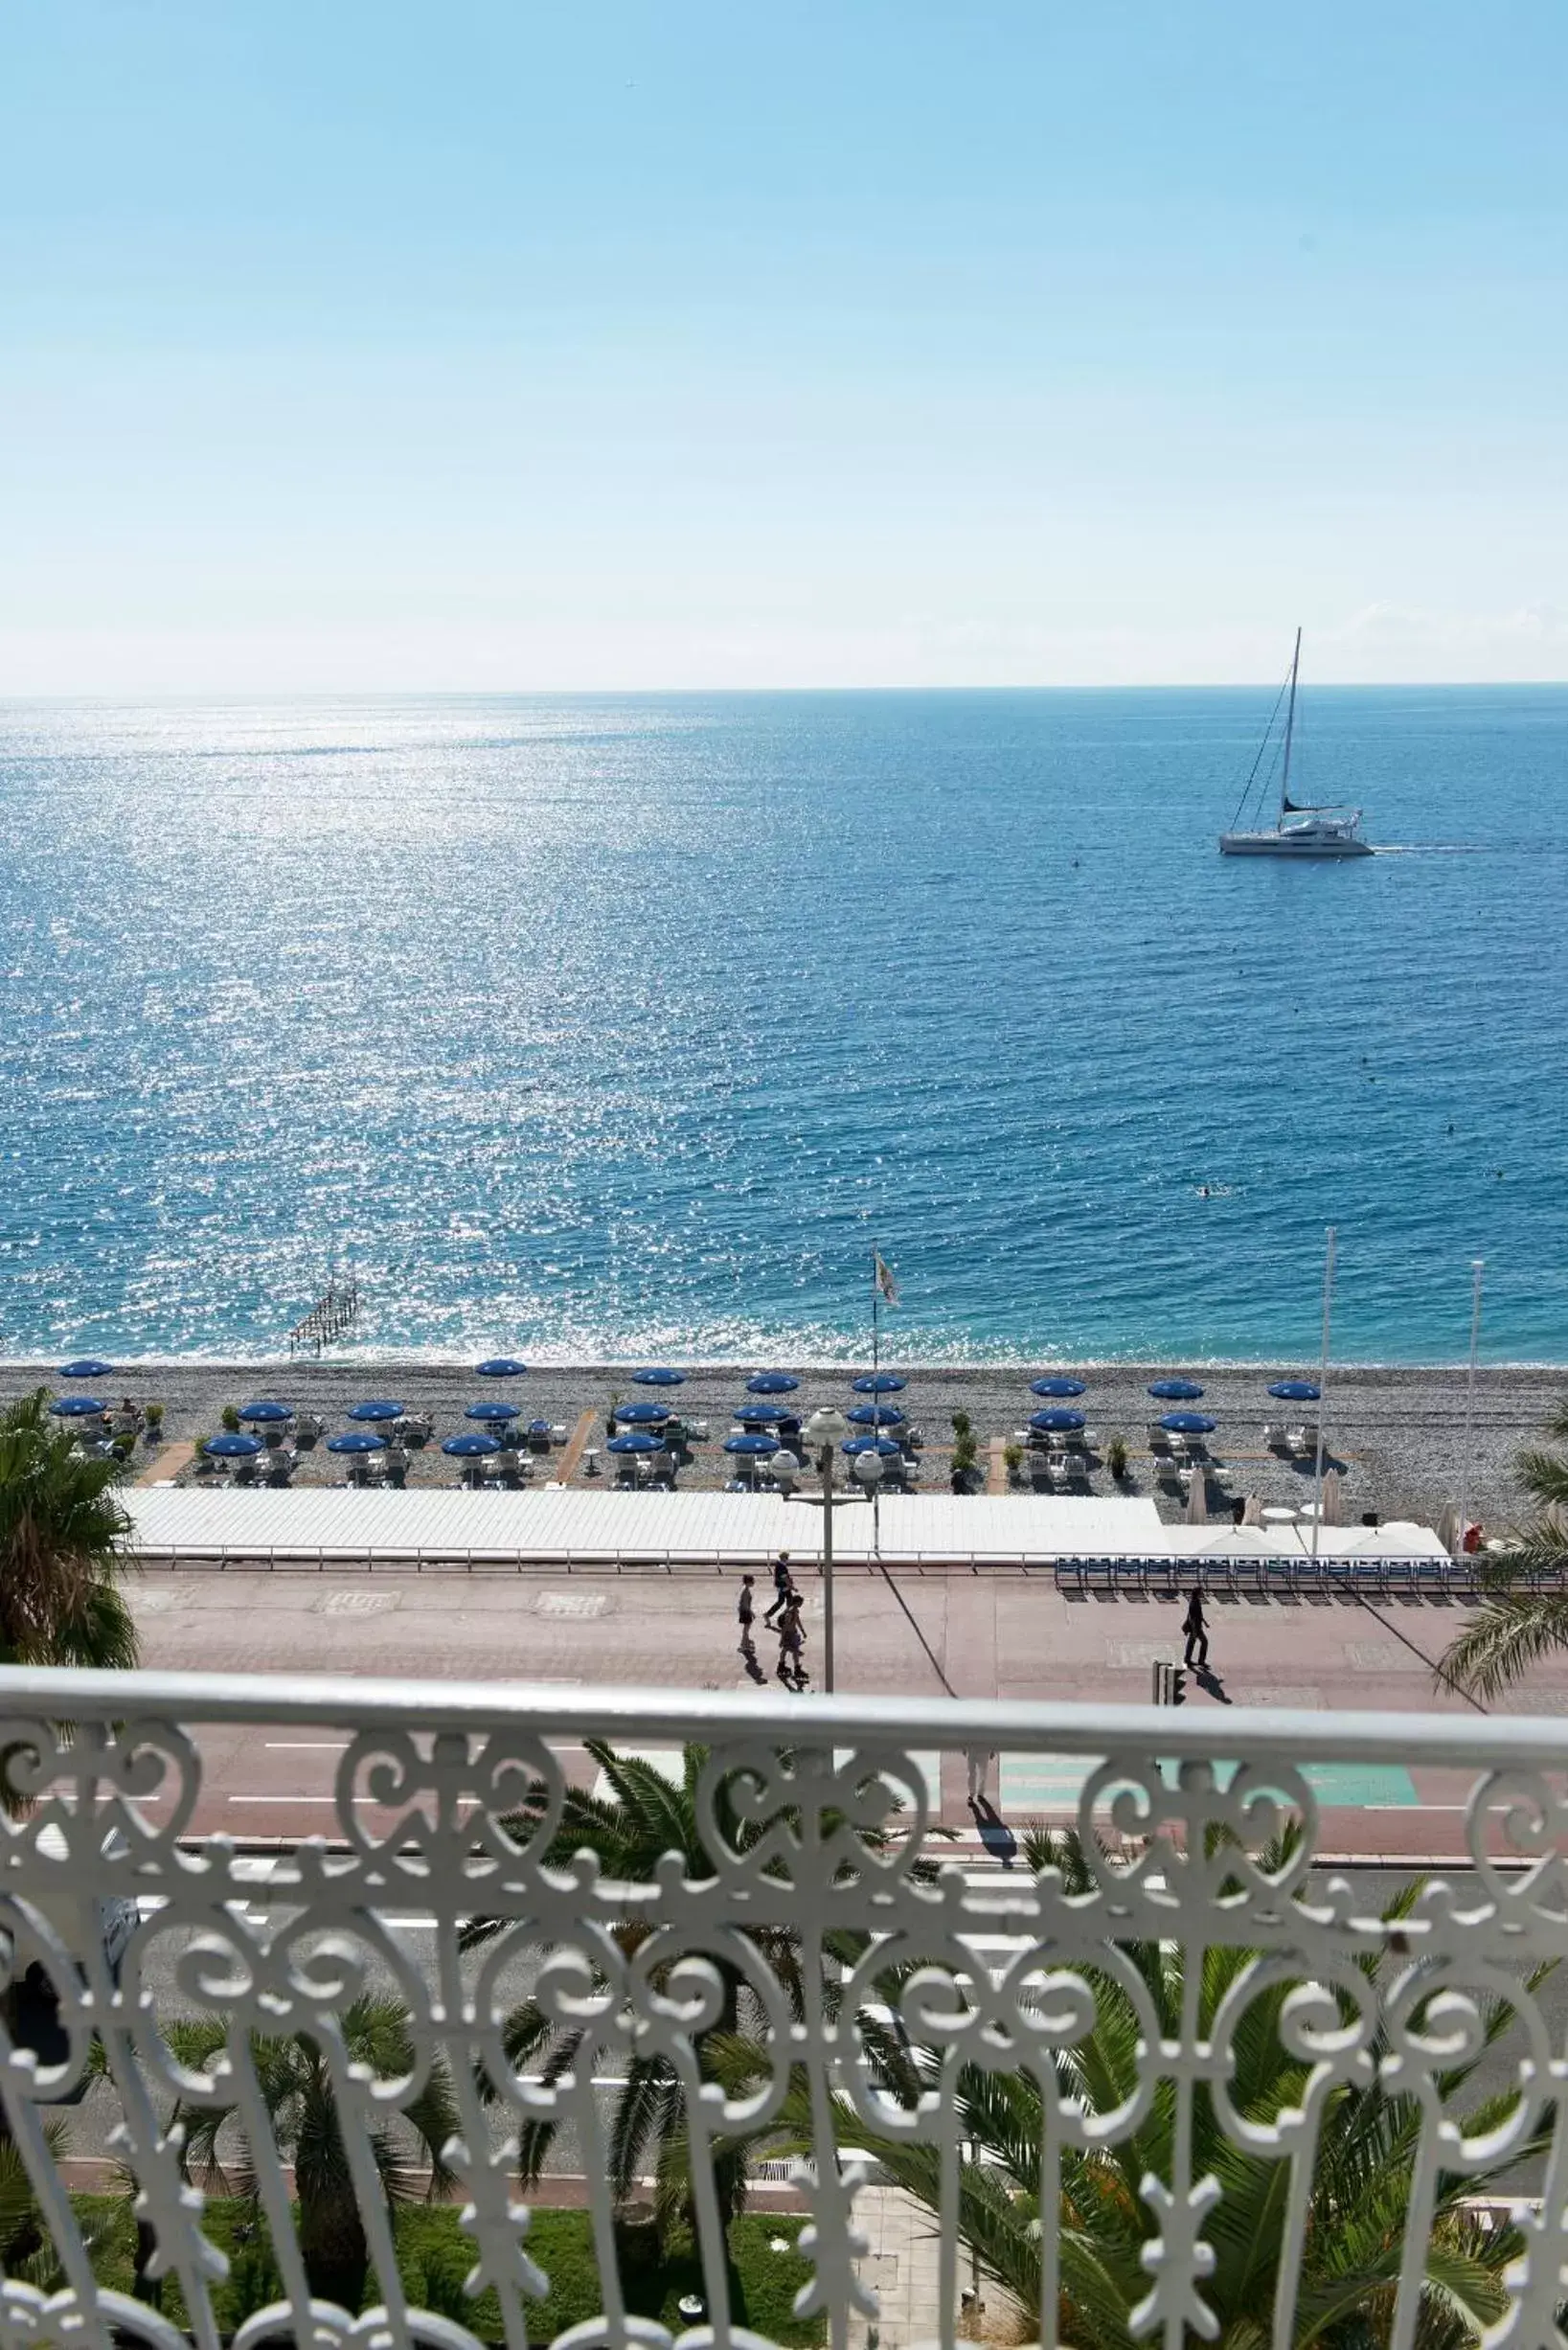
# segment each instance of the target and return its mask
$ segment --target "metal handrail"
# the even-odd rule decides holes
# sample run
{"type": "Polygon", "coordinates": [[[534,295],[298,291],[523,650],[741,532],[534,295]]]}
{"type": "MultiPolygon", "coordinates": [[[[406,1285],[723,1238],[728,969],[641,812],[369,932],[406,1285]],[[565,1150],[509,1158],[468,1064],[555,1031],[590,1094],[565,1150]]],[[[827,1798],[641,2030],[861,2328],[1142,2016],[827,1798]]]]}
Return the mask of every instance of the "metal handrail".
{"type": "MultiPolygon", "coordinates": [[[[129,1554],[138,1564],[176,1571],[204,1568],[318,1572],[331,1570],[471,1573],[478,1571],[547,1572],[713,1571],[756,1564],[763,1551],[730,1547],[602,1548],[532,1547],[525,1551],[490,1546],[368,1543],[364,1545],[142,1544],[129,1554]]],[[[1050,1553],[885,1549],[875,1554],[835,1554],[835,1572],[875,1574],[884,1569],[952,1574],[997,1572],[1026,1575],[1109,1574],[1138,1564],[1157,1565],[1174,1578],[1240,1586],[1282,1572],[1303,1584],[1326,1581],[1332,1572],[1380,1584],[1402,1577],[1407,1586],[1442,1580],[1447,1588],[1477,1587],[1479,1579],[1474,1561],[1444,1561],[1426,1553],[1352,1558],[1326,1555],[1318,1560],[1287,1552],[1251,1558],[1137,1551],[1050,1553]]],[[[791,1550],[792,1563],[802,1574],[819,1571],[820,1560],[807,1551],[791,1550]]]]}

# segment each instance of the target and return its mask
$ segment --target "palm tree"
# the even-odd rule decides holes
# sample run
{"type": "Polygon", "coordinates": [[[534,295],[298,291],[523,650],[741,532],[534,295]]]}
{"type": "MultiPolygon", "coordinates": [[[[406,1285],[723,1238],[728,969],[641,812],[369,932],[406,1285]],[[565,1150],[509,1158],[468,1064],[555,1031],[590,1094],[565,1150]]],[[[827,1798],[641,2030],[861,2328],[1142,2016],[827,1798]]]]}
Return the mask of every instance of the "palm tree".
{"type": "MultiPolygon", "coordinates": [[[[1484,1701],[1495,1699],[1541,1658],[1568,1645],[1568,1592],[1562,1588],[1568,1559],[1568,1458],[1539,1447],[1522,1451],[1517,1464],[1519,1481],[1532,1506],[1524,1524],[1509,1533],[1508,1547],[1484,1570],[1482,1608],[1444,1653],[1440,1677],[1457,1683],[1484,1701]]],[[[1558,1444],[1568,1442],[1568,1403],[1562,1404],[1549,1425],[1549,1433],[1558,1444]]]]}
{"type": "MultiPolygon", "coordinates": [[[[300,2250],[311,2294],[357,2314],[371,2265],[366,2230],[344,2141],[331,2065],[320,2044],[306,2031],[282,2036],[252,2035],[249,2054],[279,2157],[294,2164],[300,2250]]],[[[431,2065],[420,2091],[399,2110],[408,2130],[383,2125],[366,2133],[379,2186],[388,2204],[439,2198],[452,2182],[442,2153],[460,2126],[449,2075],[439,2061],[431,2065]],[[427,2182],[415,2165],[416,2151],[429,2162],[427,2182]]],[[[416,2053],[408,2010],[394,1996],[364,1996],[343,2009],[336,2019],[345,2057],[382,2080],[397,2080],[415,2071],[416,2053]]],[[[256,2158],[242,2133],[227,2164],[219,2156],[218,2138],[232,2108],[184,2103],[170,2119],[185,2129],[185,2162],[203,2189],[240,2197],[261,2208],[256,2158]]],[[[170,2021],[164,2035],[175,2059],[190,2071],[213,2071],[229,2046],[229,2024],[216,2016],[170,2021]]]]}
{"type": "MultiPolygon", "coordinates": [[[[672,1780],[649,1762],[591,1740],[585,1748],[606,1784],[605,1798],[568,1786],[545,1863],[565,1868],[584,1850],[595,1856],[605,1878],[632,1884],[654,1884],[665,1855],[675,1854],[690,1880],[710,1882],[716,1873],[697,1797],[710,1749],[697,1744],[684,1747],[679,1780],[672,1780]]],[[[613,2103],[608,2146],[610,2182],[618,2199],[626,2200],[650,2165],[655,2183],[655,2211],[662,2228],[682,2220],[696,2231],[685,2095],[676,2074],[665,2056],[633,2054],[613,2103]]],[[[703,2078],[743,2096],[772,2070],[762,2007],[743,1966],[716,1950],[703,1951],[723,1985],[719,2012],[709,2028],[694,2037],[703,2078]]],[[[532,1997],[509,2013],[502,2036],[508,2060],[519,2072],[533,2068],[551,2086],[574,2070],[583,2033],[556,2025],[532,1997]]],[[[736,1940],[757,1953],[757,1973],[777,1984],[795,2021],[804,2019],[808,2005],[800,1936],[794,1928],[753,1924],[737,1932],[736,1940]]],[[[747,2154],[771,2129],[730,2135],[715,2152],[714,2176],[720,2221],[724,2228],[745,2203],[747,2154]]],[[[722,1780],[713,1797],[717,1838],[726,1851],[743,1852],[760,1841],[767,1828],[740,1812],[730,1781],[722,1780]]],[[[549,2120],[526,2123],[519,2133],[521,2175],[530,2184],[539,2177],[559,2125],[549,2120]]],[[[848,1932],[824,1938],[828,1957],[840,1969],[852,1972],[864,1951],[867,1937],[848,1932]]],[[[618,1924],[614,1938],[625,1957],[632,1958],[655,1928],[651,1919],[632,1915],[618,1924]]],[[[499,1920],[474,1920],[464,1931],[463,1946],[475,1949],[503,1930],[499,1920]]],[[[870,1849],[879,1849],[887,1838],[862,1826],[858,1832],[870,1849]]],[[[534,1791],[524,1815],[543,1803],[543,1788],[534,1791]]],[[[827,1981],[819,1987],[830,2007],[837,1984],[827,1981]]],[[[928,1881],[935,1869],[921,1862],[914,1873],[928,1881]]]]}
{"type": "Polygon", "coordinates": [[[131,1669],[139,1661],[135,1623],[117,1580],[125,1564],[120,1544],[129,1530],[129,1518],[112,1490],[123,1471],[120,1462],[83,1457],[69,1435],[49,1421],[47,1390],[41,1388],[0,1412],[0,1663],[131,1669]]]}
{"type": "MultiPolygon", "coordinates": [[[[1271,2339],[1277,2293],[1293,2292],[1293,2345],[1353,2345],[1387,2340],[1392,2326],[1422,2111],[1416,2098],[1388,2096],[1376,2084],[1334,2087],[1324,2107],[1299,2263],[1285,2249],[1289,2163],[1234,2142],[1206,2093],[1193,2093],[1190,2177],[1215,2176],[1222,2190],[1204,2233],[1218,2257],[1202,2292],[1218,2323],[1218,2340],[1248,2350],[1271,2339]]],[[[1133,2350],[1132,2313],[1150,2289],[1141,2256],[1160,2225],[1141,2190],[1147,2178],[1170,2179],[1178,2088],[1165,2079],[1137,2128],[1117,2142],[1061,2151],[1057,2338],[1074,2350],[1133,2350]]],[[[1043,2265],[1039,2199],[1045,2110],[1038,2075],[966,2068],[957,2076],[956,2108],[967,2156],[959,2168],[958,2228],[985,2270],[1032,2316],[1039,2307],[1043,2265]]],[[[1441,2178],[1427,2249],[1417,2339],[1420,2350],[1459,2350],[1508,2306],[1501,2271],[1524,2248],[1517,2229],[1485,2237],[1461,2205],[1486,2187],[1485,2175],[1441,2178]]],[[[1113,2113],[1138,2088],[1148,2023],[1124,1974],[1078,1967],[1095,1996],[1094,2023],[1080,2041],[1052,2057],[1059,2101],[1077,2101],[1089,2115],[1113,2113]]],[[[1292,1984],[1275,1981],[1245,2005],[1229,2036],[1236,2110],[1261,2125],[1301,2103],[1308,2068],[1284,2047],[1280,2015],[1292,1984]]],[[[1182,2040],[1190,1988],[1180,1944],[1118,1943],[1117,1956],[1132,1969],[1165,2041],[1182,2040]]],[[[942,2151],[930,2143],[880,2137],[845,2113],[845,2137],[871,2152],[897,2184],[933,2211],[942,2209],[942,2151]]],[[[1256,1952],[1206,1949],[1196,1990],[1197,2032],[1205,2035],[1256,1952]]],[[[1069,1894],[1094,1887],[1078,1837],[1035,1828],[1024,1839],[1031,1868],[1058,1867],[1069,1894]]],[[[941,2058],[918,2047],[881,2057],[886,2081],[906,2106],[939,2085],[941,2058]]],[[[1501,2122],[1513,2104],[1507,2093],[1485,2102],[1464,2124],[1468,2137],[1501,2122]]],[[[1488,2042],[1506,2028],[1513,2011],[1501,2001],[1488,2019],[1488,2042]]],[[[1444,2099],[1463,2088],[1467,2066],[1439,2080],[1444,2099]]],[[[1412,1883],[1388,1916],[1408,1910],[1420,1888],[1412,1883]]],[[[1361,1964],[1375,1985],[1379,1960],[1361,1964]]]]}

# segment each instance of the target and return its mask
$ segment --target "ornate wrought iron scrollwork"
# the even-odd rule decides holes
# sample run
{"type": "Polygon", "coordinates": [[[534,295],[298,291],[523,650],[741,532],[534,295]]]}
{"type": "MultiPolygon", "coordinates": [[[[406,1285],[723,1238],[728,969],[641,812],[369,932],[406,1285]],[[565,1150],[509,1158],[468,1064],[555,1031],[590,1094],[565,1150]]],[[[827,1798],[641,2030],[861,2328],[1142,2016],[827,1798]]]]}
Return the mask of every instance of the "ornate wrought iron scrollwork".
{"type": "MultiPolygon", "coordinates": [[[[424,1720],[345,1703],[321,1712],[322,1731],[348,1740],[332,1775],[333,1833],[281,1856],[265,1888],[225,1841],[189,1839],[202,1791],[201,1730],[144,1713],[129,1683],[120,1704],[57,1720],[18,1703],[0,1722],[0,1983],[35,1974],[58,2015],[58,2049],[40,2062],[0,2003],[0,2101],[55,2252],[57,2278],[0,2282],[0,2350],[135,2340],[170,2350],[185,2337],[148,2304],[102,2291],[50,2141],[48,2107],[93,2077],[121,2106],[109,2146],[131,2178],[153,2276],[176,2281],[192,2337],[215,2350],[226,2262],[174,2117],[246,2133],[284,2293],[239,2326],[241,2350],[292,2339],[324,2350],[472,2350],[473,2330],[408,2303],[377,2165],[382,2140],[437,2083],[456,2121],[438,2156],[453,2182],[469,2295],[493,2295],[509,2350],[529,2350],[550,2285],[519,2164],[542,2133],[571,2133],[599,2256],[603,2309],[565,2338],[567,2350],[672,2350],[670,2330],[631,2311],[624,2284],[611,2159],[616,2085],[635,2077],[677,2117],[707,2309],[681,2342],[762,2348],[727,2298],[724,2179],[738,2153],[793,2149],[809,2212],[803,2314],[822,2313],[840,2350],[852,2314],[874,2322],[858,2144],[930,2151],[942,2263],[931,2334],[953,2341],[962,2182],[973,2172],[964,2117],[990,2082],[1033,2083],[1038,2139],[1026,2185],[1040,2217],[1039,2329],[1049,2339],[1061,2282],[1057,2217],[1066,2179],[1153,2133],[1169,2150],[1138,2185],[1147,2285],[1125,2321],[1169,2341],[1214,2328],[1221,2181],[1194,2154],[1200,2117],[1214,2143],[1282,2167],[1280,2339],[1288,2339],[1291,2264],[1301,2256],[1325,2118],[1346,2097],[1407,2100],[1416,2115],[1412,2228],[1419,2233],[1439,2173],[1484,2177],[1545,2135],[1548,2199],[1568,2200],[1567,2072],[1526,1971],[1568,1952],[1568,1815],[1555,1745],[1499,1759],[1477,1782],[1466,1823],[1472,1865],[1387,1920],[1318,1867],[1319,1806],[1303,1766],[1227,1716],[1222,1755],[1161,1762],[1169,1723],[1087,1770],[1076,1814],[1083,1869],[966,1873],[938,1833],[928,1754],[907,1734],[817,1708],[702,1726],[690,1821],[631,1882],[571,1839],[582,1813],[581,1740],[615,1734],[592,1703],[510,1701],[448,1722],[436,1687],[424,1720]],[[259,2050],[291,2038],[309,2048],[340,2118],[376,2305],[361,2315],[312,2298],[259,2050]],[[1463,2125],[1453,2085],[1503,2007],[1511,2020],[1515,2095],[1478,2133],[1463,2125]],[[355,2047],[347,2019],[379,1999],[402,2017],[396,2063],[355,2047]],[[1245,2066],[1261,2029],[1279,2041],[1289,2094],[1261,2110],[1245,2066]],[[1081,2055],[1112,2022],[1125,2069],[1089,2090],[1081,2055]],[[116,1964],[101,1933],[103,1904],[135,1901],[139,1918],[116,1964]],[[200,2064],[185,2061],[175,2017],[207,2020],[200,2064]]],[[[1561,2350],[1560,2231],[1531,2222],[1491,2350],[1561,2350]]],[[[1405,2247],[1396,2335],[1414,2326],[1420,2247],[1405,2247]]],[[[975,1737],[958,1709],[920,1731],[959,1751],[975,1737]]]]}

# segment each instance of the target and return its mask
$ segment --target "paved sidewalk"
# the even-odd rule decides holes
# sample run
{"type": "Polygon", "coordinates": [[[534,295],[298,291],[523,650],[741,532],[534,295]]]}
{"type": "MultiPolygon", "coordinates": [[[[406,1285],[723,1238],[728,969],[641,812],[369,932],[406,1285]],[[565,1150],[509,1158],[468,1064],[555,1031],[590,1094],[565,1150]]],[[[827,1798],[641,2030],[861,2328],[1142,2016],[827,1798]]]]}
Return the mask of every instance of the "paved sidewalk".
{"type": "Polygon", "coordinates": [[[938,2339],[939,2249],[932,2215],[901,2190],[869,2185],[854,2198],[854,2224],[869,2241],[870,2250],[854,2263],[857,2276],[876,2293],[881,2310],[878,2319],[852,2314],[849,2329],[849,2350],[868,2350],[870,2333],[875,2327],[880,2350],[911,2350],[914,2344],[938,2339]]]}

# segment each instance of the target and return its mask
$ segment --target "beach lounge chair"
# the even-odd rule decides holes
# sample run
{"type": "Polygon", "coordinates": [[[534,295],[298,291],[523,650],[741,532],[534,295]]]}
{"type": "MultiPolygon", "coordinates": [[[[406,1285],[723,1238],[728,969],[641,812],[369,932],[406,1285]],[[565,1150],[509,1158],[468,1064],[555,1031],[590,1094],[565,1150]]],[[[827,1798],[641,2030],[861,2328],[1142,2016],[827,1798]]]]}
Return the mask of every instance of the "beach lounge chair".
{"type": "Polygon", "coordinates": [[[1278,1556],[1261,1562],[1261,1583],[1263,1588],[1272,1594],[1293,1596],[1299,1592],[1301,1561],[1287,1556],[1278,1556]]]}

